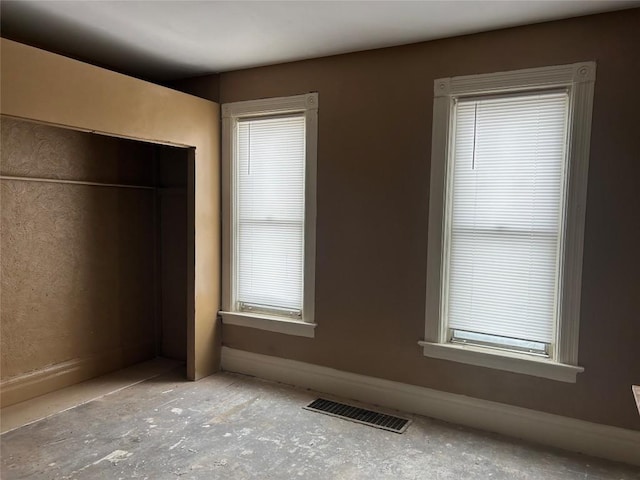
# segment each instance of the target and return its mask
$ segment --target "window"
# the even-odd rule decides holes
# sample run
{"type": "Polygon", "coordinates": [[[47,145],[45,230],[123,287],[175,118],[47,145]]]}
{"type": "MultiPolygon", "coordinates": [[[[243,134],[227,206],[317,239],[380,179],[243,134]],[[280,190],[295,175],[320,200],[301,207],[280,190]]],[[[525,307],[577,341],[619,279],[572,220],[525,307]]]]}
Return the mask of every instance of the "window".
{"type": "Polygon", "coordinates": [[[305,95],[223,104],[223,312],[223,323],[245,326],[295,335],[313,337],[314,329],[315,191],[318,94],[305,95]]]}
{"type": "Polygon", "coordinates": [[[596,63],[585,63],[435,80],[435,89],[429,220],[425,341],[419,342],[427,356],[571,382],[582,369],[578,364],[578,332],[584,222],[592,98],[596,63]]]}

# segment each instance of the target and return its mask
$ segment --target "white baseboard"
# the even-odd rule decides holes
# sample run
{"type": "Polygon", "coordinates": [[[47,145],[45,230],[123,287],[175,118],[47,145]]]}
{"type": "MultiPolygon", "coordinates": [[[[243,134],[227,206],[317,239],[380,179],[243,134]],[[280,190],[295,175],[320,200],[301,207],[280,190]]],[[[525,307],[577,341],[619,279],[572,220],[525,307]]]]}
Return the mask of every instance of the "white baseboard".
{"type": "Polygon", "coordinates": [[[316,390],[345,398],[388,407],[471,427],[499,433],[510,436],[621,462],[640,465],[640,432],[616,427],[608,426],[494,402],[337,370],[316,365],[223,347],[222,352],[222,370],[240,373],[316,390]]]}

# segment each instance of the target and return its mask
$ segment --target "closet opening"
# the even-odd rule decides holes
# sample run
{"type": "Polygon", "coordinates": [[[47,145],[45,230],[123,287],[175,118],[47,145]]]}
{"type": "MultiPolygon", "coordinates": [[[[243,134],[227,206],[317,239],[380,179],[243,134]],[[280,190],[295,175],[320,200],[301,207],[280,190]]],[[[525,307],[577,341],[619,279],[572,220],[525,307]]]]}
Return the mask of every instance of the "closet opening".
{"type": "Polygon", "coordinates": [[[193,302],[188,295],[194,279],[189,280],[189,228],[193,226],[188,199],[192,197],[193,149],[148,143],[45,125],[3,116],[1,120],[0,205],[1,218],[0,241],[1,376],[4,406],[159,356],[186,362],[187,354],[187,317],[193,302]]]}

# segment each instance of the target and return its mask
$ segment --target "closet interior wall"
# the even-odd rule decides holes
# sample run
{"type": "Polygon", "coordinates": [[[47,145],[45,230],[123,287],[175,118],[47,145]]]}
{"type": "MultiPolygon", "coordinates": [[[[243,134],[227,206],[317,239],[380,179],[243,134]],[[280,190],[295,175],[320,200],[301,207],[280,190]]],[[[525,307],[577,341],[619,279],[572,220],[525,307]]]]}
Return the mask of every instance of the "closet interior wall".
{"type": "Polygon", "coordinates": [[[4,406],[161,355],[181,360],[186,359],[187,150],[82,132],[1,117],[1,217],[0,236],[1,392],[4,406]]]}

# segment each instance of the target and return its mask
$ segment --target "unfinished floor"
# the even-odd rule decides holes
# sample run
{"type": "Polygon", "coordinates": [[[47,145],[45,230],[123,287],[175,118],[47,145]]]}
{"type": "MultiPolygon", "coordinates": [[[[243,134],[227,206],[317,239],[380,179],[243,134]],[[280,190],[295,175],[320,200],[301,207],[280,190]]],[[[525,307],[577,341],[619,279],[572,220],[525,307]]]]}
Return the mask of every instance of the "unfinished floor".
{"type": "Polygon", "coordinates": [[[6,480],[34,478],[59,479],[273,479],[548,479],[640,479],[640,469],[633,467],[543,447],[418,416],[409,416],[413,421],[406,432],[400,435],[301,409],[317,397],[316,393],[240,375],[220,373],[195,383],[183,381],[183,371],[178,369],[5,433],[1,438],[2,456],[1,477],[6,480]]]}

